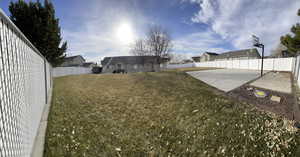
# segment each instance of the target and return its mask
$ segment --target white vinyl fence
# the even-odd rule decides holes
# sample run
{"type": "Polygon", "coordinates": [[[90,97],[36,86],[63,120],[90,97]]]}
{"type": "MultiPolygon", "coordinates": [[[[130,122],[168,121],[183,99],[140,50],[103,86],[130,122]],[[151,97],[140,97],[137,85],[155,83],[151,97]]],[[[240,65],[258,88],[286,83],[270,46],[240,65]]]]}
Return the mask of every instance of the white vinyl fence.
{"type": "Polygon", "coordinates": [[[170,69],[185,68],[194,67],[197,65],[193,63],[189,63],[185,64],[169,64],[165,66],[167,67],[165,68],[170,69]]]}
{"type": "Polygon", "coordinates": [[[300,84],[300,56],[297,56],[294,61],[293,69],[292,72],[294,76],[294,80],[298,83],[298,87],[300,84]]]}
{"type": "Polygon", "coordinates": [[[44,108],[48,101],[52,86],[52,77],[51,66],[47,61],[31,43],[27,39],[21,32],[0,9],[0,88],[0,157],[30,157],[31,155],[34,143],[38,130],[44,108]]]}
{"type": "MultiPolygon", "coordinates": [[[[243,69],[256,70],[260,70],[261,68],[261,59],[250,59],[248,60],[235,60],[215,61],[205,62],[195,63],[196,68],[197,67],[215,67],[219,68],[236,69],[243,69]]],[[[291,57],[289,58],[272,58],[264,59],[263,68],[264,70],[279,71],[292,71],[294,60],[295,59],[291,57]]]]}
{"type": "Polygon", "coordinates": [[[64,76],[73,75],[88,74],[92,73],[92,68],[78,67],[55,67],[57,68],[53,68],[53,77],[57,77],[64,76]]]}
{"type": "MultiPolygon", "coordinates": [[[[169,69],[179,68],[196,67],[213,67],[218,68],[237,69],[243,69],[256,70],[260,70],[261,68],[261,59],[250,59],[248,60],[232,60],[216,61],[202,62],[198,62],[186,64],[173,64],[167,65],[168,70],[169,69]]],[[[264,70],[283,71],[292,71],[293,68],[295,63],[294,62],[295,58],[289,57],[291,58],[274,58],[264,59],[264,70]]],[[[299,62],[300,64],[300,60],[299,58],[299,62]]]]}

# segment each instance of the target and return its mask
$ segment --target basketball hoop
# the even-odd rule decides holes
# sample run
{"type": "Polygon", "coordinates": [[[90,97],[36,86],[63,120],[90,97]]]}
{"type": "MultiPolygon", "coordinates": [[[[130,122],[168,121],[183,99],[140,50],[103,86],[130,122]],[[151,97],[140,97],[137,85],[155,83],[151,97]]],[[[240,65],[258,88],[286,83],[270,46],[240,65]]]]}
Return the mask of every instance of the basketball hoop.
{"type": "Polygon", "coordinates": [[[253,35],[252,34],[252,38],[253,46],[261,48],[262,47],[262,43],[261,45],[260,40],[257,36],[253,35]]]}
{"type": "Polygon", "coordinates": [[[258,37],[254,35],[252,35],[253,46],[260,48],[262,48],[262,54],[261,58],[262,56],[261,70],[261,77],[263,74],[263,68],[264,54],[264,44],[261,43],[259,37],[258,37]]]}

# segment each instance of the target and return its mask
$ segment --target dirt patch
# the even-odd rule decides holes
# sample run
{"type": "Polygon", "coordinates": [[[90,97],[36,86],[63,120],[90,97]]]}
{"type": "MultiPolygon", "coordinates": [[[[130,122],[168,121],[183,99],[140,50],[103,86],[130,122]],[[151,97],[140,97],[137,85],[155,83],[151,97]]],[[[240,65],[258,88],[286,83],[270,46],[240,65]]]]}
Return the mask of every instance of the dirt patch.
{"type": "Polygon", "coordinates": [[[283,116],[291,120],[293,120],[293,106],[295,102],[294,99],[295,101],[293,94],[288,94],[269,90],[256,87],[247,84],[245,85],[240,87],[228,93],[228,95],[233,97],[239,100],[240,101],[245,101],[252,104],[256,105],[258,108],[278,114],[283,116]],[[267,95],[267,96],[263,98],[259,98],[255,96],[254,92],[255,90],[259,90],[264,91],[267,95]],[[280,102],[272,101],[270,97],[275,96],[280,97],[280,102]]]}

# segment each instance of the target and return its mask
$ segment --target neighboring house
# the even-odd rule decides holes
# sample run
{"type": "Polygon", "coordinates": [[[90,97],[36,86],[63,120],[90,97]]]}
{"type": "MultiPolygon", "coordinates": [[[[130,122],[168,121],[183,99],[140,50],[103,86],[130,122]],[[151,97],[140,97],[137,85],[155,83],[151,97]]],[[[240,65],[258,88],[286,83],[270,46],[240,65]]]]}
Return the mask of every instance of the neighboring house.
{"type": "Polygon", "coordinates": [[[63,60],[65,61],[59,66],[63,67],[78,66],[83,66],[84,62],[85,64],[85,59],[80,55],[76,55],[78,56],[73,56],[67,57],[63,60]]]}
{"type": "Polygon", "coordinates": [[[252,59],[257,59],[261,58],[261,57],[257,49],[255,48],[251,49],[247,49],[232,51],[227,52],[220,54],[217,56],[216,56],[215,60],[235,60],[252,59]]]}
{"type": "MultiPolygon", "coordinates": [[[[119,70],[123,70],[126,72],[153,72],[158,71],[160,70],[160,66],[158,62],[159,61],[157,56],[119,56],[117,57],[105,57],[101,62],[103,68],[102,72],[105,73],[112,73],[119,70]]],[[[165,58],[160,61],[162,62],[166,62],[165,58]]]]}
{"type": "Polygon", "coordinates": [[[252,48],[254,49],[246,49],[233,51],[225,52],[220,54],[208,52],[203,53],[201,56],[192,57],[195,62],[203,62],[212,61],[229,60],[233,60],[250,59],[257,59],[262,57],[260,55],[256,48],[252,48]]]}
{"type": "Polygon", "coordinates": [[[189,59],[185,59],[181,62],[184,64],[189,63],[193,63],[193,60],[189,59]]]}
{"type": "Polygon", "coordinates": [[[271,51],[270,59],[271,58],[281,58],[292,57],[295,56],[289,53],[287,47],[282,44],[279,44],[275,49],[271,51]]]}
{"type": "Polygon", "coordinates": [[[200,62],[200,60],[201,56],[195,56],[191,58],[194,60],[192,61],[196,62],[200,62]]]}
{"type": "Polygon", "coordinates": [[[216,56],[219,56],[217,55],[219,54],[210,52],[206,52],[202,54],[200,60],[200,62],[212,61],[215,60],[216,56]]]}
{"type": "Polygon", "coordinates": [[[92,68],[97,66],[97,64],[93,62],[87,62],[83,63],[84,64],[81,66],[86,67],[92,68]]]}
{"type": "Polygon", "coordinates": [[[220,55],[219,54],[210,52],[206,52],[204,53],[200,56],[196,56],[191,58],[195,61],[193,62],[204,62],[211,61],[215,60],[216,56],[220,55]]]}

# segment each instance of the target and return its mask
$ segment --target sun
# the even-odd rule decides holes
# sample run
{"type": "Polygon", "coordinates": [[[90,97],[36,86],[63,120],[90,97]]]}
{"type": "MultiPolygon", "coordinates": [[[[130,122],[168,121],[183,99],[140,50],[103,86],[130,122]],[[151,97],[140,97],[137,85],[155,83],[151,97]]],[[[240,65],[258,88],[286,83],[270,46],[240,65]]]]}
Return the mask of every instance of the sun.
{"type": "Polygon", "coordinates": [[[122,23],[117,27],[116,34],[117,39],[122,43],[120,44],[129,44],[134,42],[134,34],[132,28],[132,27],[129,23],[125,22],[123,23],[122,23]]]}

